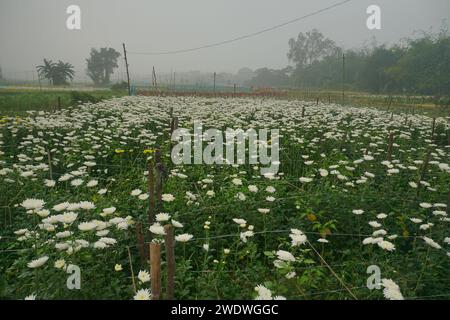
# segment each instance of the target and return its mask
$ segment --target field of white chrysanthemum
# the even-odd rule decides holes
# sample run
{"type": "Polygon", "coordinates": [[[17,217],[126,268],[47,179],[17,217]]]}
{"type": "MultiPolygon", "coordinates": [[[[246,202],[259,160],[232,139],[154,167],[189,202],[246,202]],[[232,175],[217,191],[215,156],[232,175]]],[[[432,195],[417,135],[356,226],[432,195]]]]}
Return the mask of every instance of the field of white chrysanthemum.
{"type": "Polygon", "coordinates": [[[56,113],[38,112],[23,118],[2,117],[0,126],[0,297],[19,299],[151,299],[151,279],[148,262],[140,257],[139,236],[162,243],[166,233],[165,225],[172,224],[175,234],[176,277],[175,297],[181,299],[217,298],[222,299],[408,299],[420,297],[450,297],[448,210],[450,182],[448,127],[446,119],[439,117],[433,130],[432,119],[422,115],[397,114],[371,109],[346,107],[330,104],[311,105],[306,102],[263,99],[144,97],[127,97],[65,109],[56,113]],[[170,155],[169,125],[171,114],[178,116],[179,126],[192,130],[193,120],[201,120],[205,128],[280,129],[280,168],[276,175],[261,175],[259,165],[173,165],[170,155]],[[148,163],[154,161],[155,148],[160,148],[164,169],[161,207],[149,218],[148,163]],[[81,272],[80,289],[70,290],[66,285],[71,265],[79,266],[81,272]],[[369,289],[367,268],[373,264],[380,268],[379,289],[369,289]],[[136,226],[143,226],[141,236],[136,226]]]}

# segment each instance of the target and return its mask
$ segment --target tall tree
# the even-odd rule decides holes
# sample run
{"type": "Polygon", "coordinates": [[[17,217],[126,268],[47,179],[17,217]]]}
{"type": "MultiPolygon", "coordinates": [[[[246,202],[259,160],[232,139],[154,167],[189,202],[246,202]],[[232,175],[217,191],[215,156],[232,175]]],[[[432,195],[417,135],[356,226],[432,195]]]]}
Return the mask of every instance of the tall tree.
{"type": "Polygon", "coordinates": [[[112,48],[101,48],[98,50],[92,47],[90,54],[90,58],[86,59],[87,63],[87,75],[91,78],[95,85],[108,85],[110,82],[110,78],[115,69],[118,65],[117,61],[120,56],[119,52],[112,48]]]}
{"type": "Polygon", "coordinates": [[[74,77],[75,73],[73,65],[69,63],[65,63],[60,60],[56,63],[55,63],[50,60],[44,59],[44,64],[37,67],[38,72],[40,77],[48,79],[53,85],[64,85],[68,83],[68,80],[72,81],[74,77]]]}
{"type": "Polygon", "coordinates": [[[298,35],[297,39],[291,38],[288,43],[289,45],[289,51],[287,55],[289,60],[295,63],[295,64],[298,69],[302,69],[307,66],[317,61],[319,61],[325,57],[331,55],[339,50],[333,41],[326,37],[316,29],[309,31],[304,34],[300,32],[298,35]]]}

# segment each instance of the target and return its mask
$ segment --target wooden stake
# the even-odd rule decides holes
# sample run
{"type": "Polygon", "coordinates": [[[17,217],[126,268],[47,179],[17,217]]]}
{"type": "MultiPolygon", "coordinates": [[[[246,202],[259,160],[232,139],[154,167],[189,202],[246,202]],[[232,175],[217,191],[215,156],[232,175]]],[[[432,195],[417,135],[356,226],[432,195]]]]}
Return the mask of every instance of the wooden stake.
{"type": "Polygon", "coordinates": [[[393,148],[394,134],[392,133],[389,134],[388,148],[388,152],[387,159],[388,161],[392,161],[392,150],[393,148]]]}
{"type": "Polygon", "coordinates": [[[160,248],[160,244],[156,243],[150,243],[149,247],[150,249],[150,261],[151,281],[152,299],[157,300],[161,299],[161,263],[160,248]]]}
{"type": "Polygon", "coordinates": [[[50,150],[47,150],[48,161],[49,169],[50,180],[53,180],[53,173],[52,168],[51,155],[50,150]]]}
{"type": "Polygon", "coordinates": [[[303,118],[305,115],[305,106],[302,107],[302,112],[301,117],[303,118]]]}
{"type": "Polygon", "coordinates": [[[434,137],[435,133],[436,119],[437,118],[433,118],[432,125],[432,140],[434,137]]]}
{"type": "Polygon", "coordinates": [[[145,243],[143,234],[142,225],[140,222],[137,222],[135,227],[136,227],[137,244],[139,251],[140,261],[141,259],[141,265],[144,265],[147,259],[147,257],[145,247],[145,243]]]}
{"type": "Polygon", "coordinates": [[[174,247],[175,243],[174,238],[174,232],[173,227],[170,223],[164,227],[166,233],[165,240],[166,259],[167,267],[167,300],[174,300],[175,272],[175,252],[174,247]]]}
{"type": "Polygon", "coordinates": [[[125,64],[127,76],[128,91],[128,95],[131,96],[130,78],[129,73],[129,67],[127,59],[127,54],[126,50],[125,43],[123,43],[123,47],[124,55],[125,64]]]}
{"type": "Polygon", "coordinates": [[[161,154],[161,150],[158,148],[155,153],[155,158],[156,178],[156,189],[157,209],[162,211],[162,169],[161,154]]]}
{"type": "Polygon", "coordinates": [[[154,166],[153,161],[150,161],[148,167],[148,186],[149,198],[148,219],[149,225],[153,225],[153,219],[155,212],[155,192],[154,171],[154,166]]]}

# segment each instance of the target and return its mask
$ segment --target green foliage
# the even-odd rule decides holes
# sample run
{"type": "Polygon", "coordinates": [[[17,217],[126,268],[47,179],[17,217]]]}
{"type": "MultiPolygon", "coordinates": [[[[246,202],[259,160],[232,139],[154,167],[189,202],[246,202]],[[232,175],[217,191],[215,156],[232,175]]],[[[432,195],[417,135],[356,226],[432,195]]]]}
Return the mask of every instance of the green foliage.
{"type": "Polygon", "coordinates": [[[40,77],[47,79],[54,85],[66,85],[68,82],[68,80],[73,80],[75,73],[73,65],[69,63],[65,63],[60,60],[56,63],[55,63],[50,60],[44,59],[44,64],[37,66],[37,69],[40,77]]]}
{"type": "Polygon", "coordinates": [[[121,54],[112,48],[102,48],[99,50],[92,48],[90,54],[90,58],[86,59],[87,65],[87,75],[91,78],[95,85],[108,85],[110,82],[110,78],[114,70],[114,69],[118,67],[117,60],[121,54]]]}

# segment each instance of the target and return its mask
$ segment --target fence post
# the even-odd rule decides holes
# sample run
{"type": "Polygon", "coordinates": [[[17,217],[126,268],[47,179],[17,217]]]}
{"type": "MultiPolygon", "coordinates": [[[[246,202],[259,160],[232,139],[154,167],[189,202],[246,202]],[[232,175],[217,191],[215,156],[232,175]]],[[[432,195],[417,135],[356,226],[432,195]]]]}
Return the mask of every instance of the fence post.
{"type": "Polygon", "coordinates": [[[303,106],[302,109],[301,117],[303,118],[305,115],[305,106],[303,106]]]}
{"type": "Polygon", "coordinates": [[[175,254],[174,247],[175,243],[174,238],[174,233],[173,226],[170,224],[164,226],[166,232],[165,241],[166,258],[167,268],[167,300],[173,300],[174,298],[175,272],[175,254]]]}
{"type": "Polygon", "coordinates": [[[159,300],[161,297],[161,263],[160,248],[160,244],[156,243],[150,243],[149,247],[150,249],[150,262],[151,280],[152,300],[159,300]]]}

